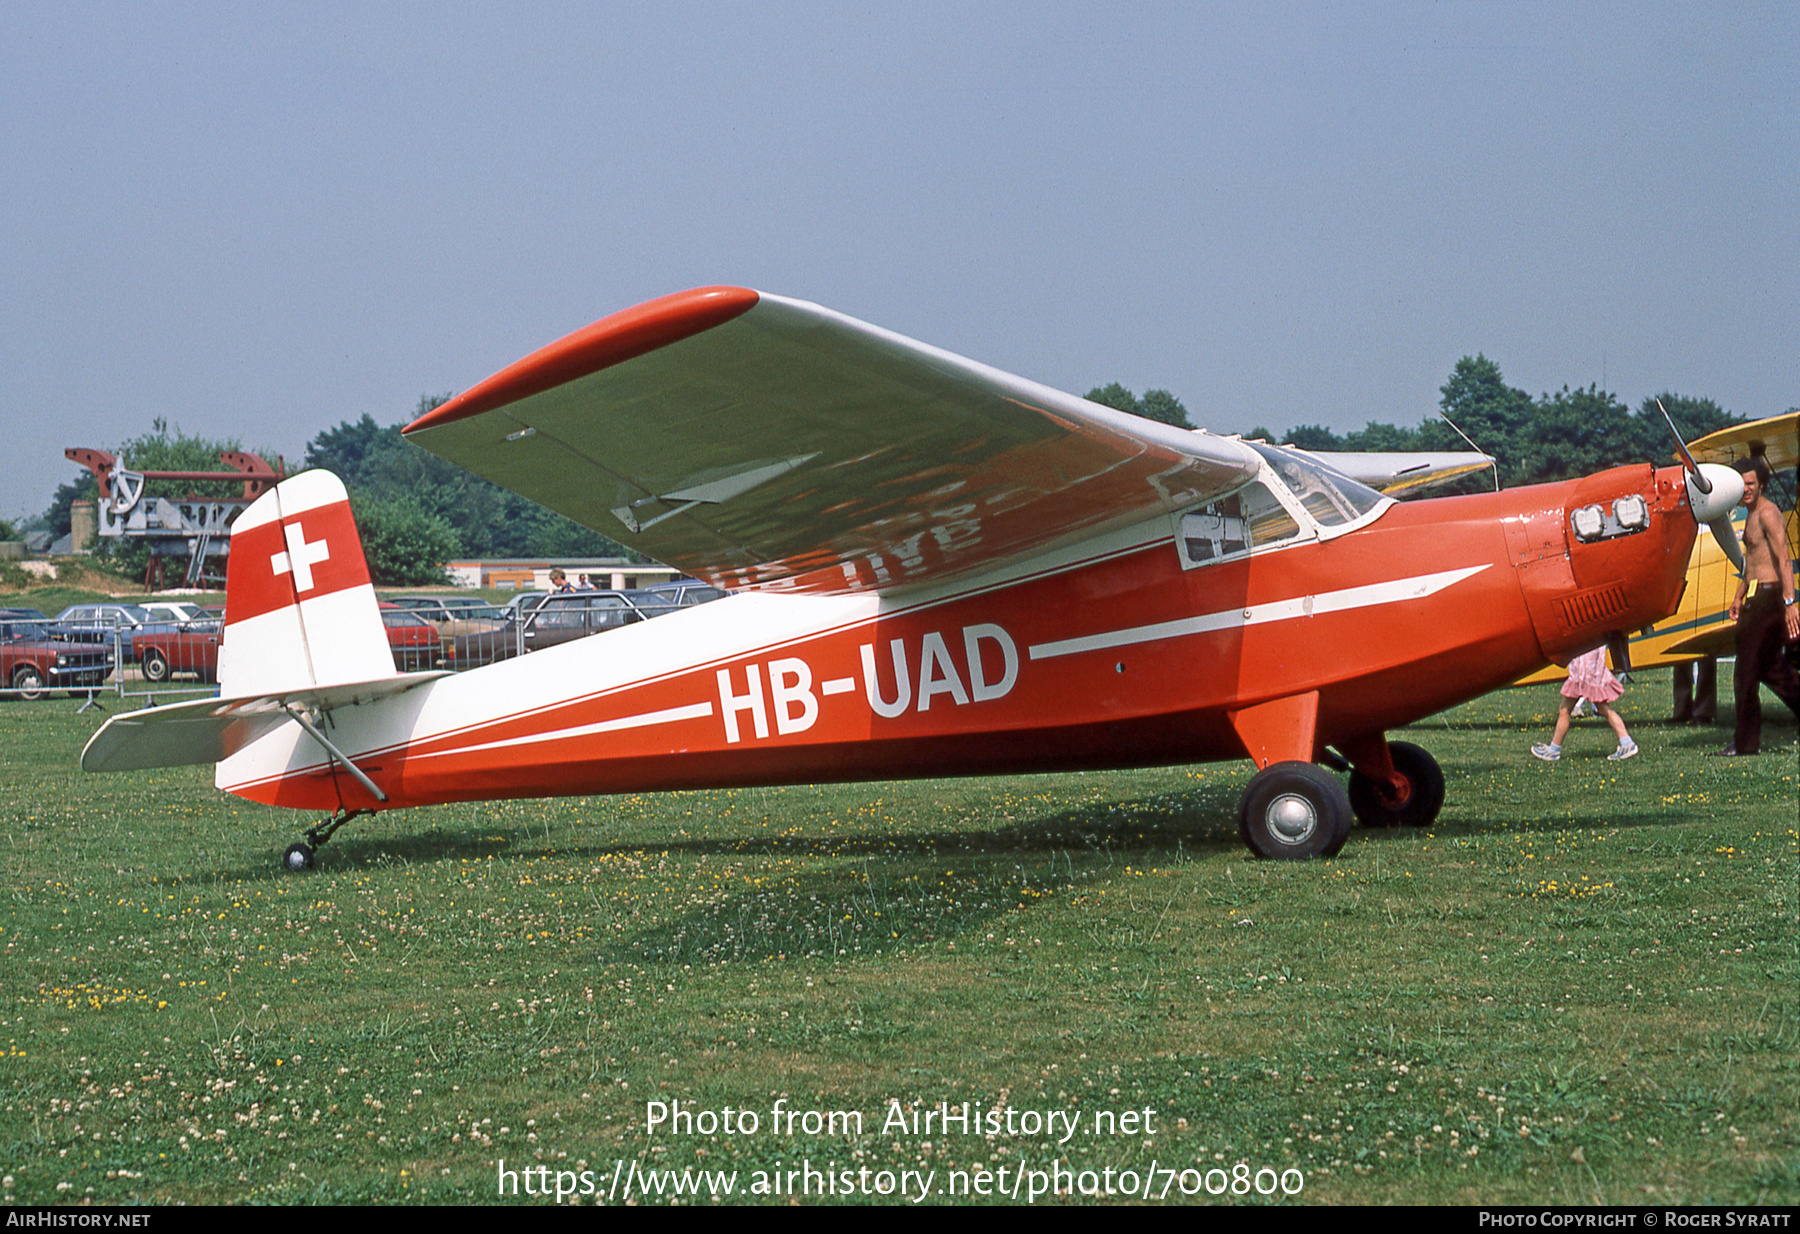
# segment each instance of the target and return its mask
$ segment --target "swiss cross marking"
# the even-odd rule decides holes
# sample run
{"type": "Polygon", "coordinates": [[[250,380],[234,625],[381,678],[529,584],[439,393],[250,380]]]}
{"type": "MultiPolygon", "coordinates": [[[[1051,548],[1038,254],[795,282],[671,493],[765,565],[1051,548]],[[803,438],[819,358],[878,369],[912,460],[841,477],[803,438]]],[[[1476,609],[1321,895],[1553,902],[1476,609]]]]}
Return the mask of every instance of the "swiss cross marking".
{"type": "Polygon", "coordinates": [[[287,551],[271,555],[272,571],[277,576],[293,572],[297,594],[313,589],[312,565],[329,559],[329,549],[326,540],[307,542],[298,521],[283,525],[287,551]]]}

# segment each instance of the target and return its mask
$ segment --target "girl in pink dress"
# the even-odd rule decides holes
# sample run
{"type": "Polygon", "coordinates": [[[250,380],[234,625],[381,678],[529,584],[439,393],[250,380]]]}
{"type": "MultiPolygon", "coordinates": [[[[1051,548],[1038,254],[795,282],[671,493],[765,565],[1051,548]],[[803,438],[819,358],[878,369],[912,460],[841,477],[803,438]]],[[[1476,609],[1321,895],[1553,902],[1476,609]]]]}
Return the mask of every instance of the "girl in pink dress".
{"type": "Polygon", "coordinates": [[[1623,686],[1606,667],[1606,648],[1600,647],[1570,661],[1568,678],[1562,687],[1559,711],[1551,741],[1534,745],[1531,753],[1544,761],[1557,761],[1561,758],[1562,743],[1569,729],[1576,700],[1584,697],[1592,702],[1598,714],[1607,721],[1619,739],[1618,748],[1606,757],[1613,762],[1635,757],[1640,750],[1628,733],[1623,719],[1610,704],[1623,695],[1623,686]]]}

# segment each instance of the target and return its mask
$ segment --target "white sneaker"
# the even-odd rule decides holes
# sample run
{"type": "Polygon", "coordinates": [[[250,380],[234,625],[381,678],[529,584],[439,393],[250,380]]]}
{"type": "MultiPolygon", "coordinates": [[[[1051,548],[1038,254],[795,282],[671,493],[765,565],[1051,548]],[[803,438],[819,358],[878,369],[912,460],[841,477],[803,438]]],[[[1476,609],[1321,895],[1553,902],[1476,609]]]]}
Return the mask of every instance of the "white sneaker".
{"type": "Polygon", "coordinates": [[[1548,744],[1540,743],[1533,746],[1530,751],[1534,756],[1544,761],[1554,762],[1560,760],[1561,754],[1560,747],[1548,744]]]}
{"type": "Polygon", "coordinates": [[[1621,761],[1635,757],[1639,752],[1639,748],[1635,742],[1628,739],[1620,744],[1616,750],[1607,756],[1609,761],[1621,761]]]}

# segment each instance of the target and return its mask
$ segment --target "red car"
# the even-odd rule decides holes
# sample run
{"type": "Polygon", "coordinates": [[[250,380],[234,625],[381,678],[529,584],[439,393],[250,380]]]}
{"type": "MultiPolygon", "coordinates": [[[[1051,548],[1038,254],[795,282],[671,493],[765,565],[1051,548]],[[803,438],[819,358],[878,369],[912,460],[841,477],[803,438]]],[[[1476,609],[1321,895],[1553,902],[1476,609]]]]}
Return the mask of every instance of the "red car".
{"type": "MultiPolygon", "coordinates": [[[[195,675],[201,682],[215,683],[223,617],[189,622],[165,632],[139,635],[135,643],[146,681],[164,683],[181,674],[195,675]]],[[[440,655],[440,639],[435,625],[401,609],[385,603],[379,606],[389,645],[398,671],[430,670],[436,666],[440,655]]]]}
{"type": "Polygon", "coordinates": [[[35,621],[6,619],[0,621],[0,689],[16,691],[17,697],[29,700],[42,698],[53,687],[74,690],[97,688],[110,676],[113,666],[110,646],[76,643],[53,638],[50,629],[35,621]]]}
{"type": "Polygon", "coordinates": [[[403,672],[432,670],[436,667],[441,654],[440,635],[437,627],[422,617],[399,606],[384,602],[379,605],[390,649],[397,669],[403,672]]]}
{"type": "Polygon", "coordinates": [[[216,682],[218,654],[223,623],[221,618],[202,618],[151,632],[138,634],[133,643],[133,653],[140,663],[144,678],[153,683],[168,682],[177,674],[192,674],[203,682],[216,682]]]}

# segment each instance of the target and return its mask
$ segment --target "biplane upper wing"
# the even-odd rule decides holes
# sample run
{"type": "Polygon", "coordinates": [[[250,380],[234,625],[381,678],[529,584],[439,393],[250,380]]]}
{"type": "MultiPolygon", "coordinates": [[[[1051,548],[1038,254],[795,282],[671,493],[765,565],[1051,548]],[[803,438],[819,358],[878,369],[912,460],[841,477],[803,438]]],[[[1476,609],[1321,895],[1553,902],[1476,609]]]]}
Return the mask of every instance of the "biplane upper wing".
{"type": "Polygon", "coordinates": [[[1689,444],[1689,450],[1698,461],[1730,465],[1743,458],[1761,455],[1776,472],[1795,467],[1800,461],[1800,409],[1762,420],[1731,426],[1707,435],[1689,444]]]}
{"type": "Polygon", "coordinates": [[[1258,457],[1235,439],[1177,429],[1093,404],[811,304],[739,288],[709,287],[664,297],[600,320],[520,361],[423,416],[405,430],[408,437],[433,452],[657,559],[718,585],[837,592],[933,581],[969,572],[1236,489],[1256,474],[1258,457]]]}

